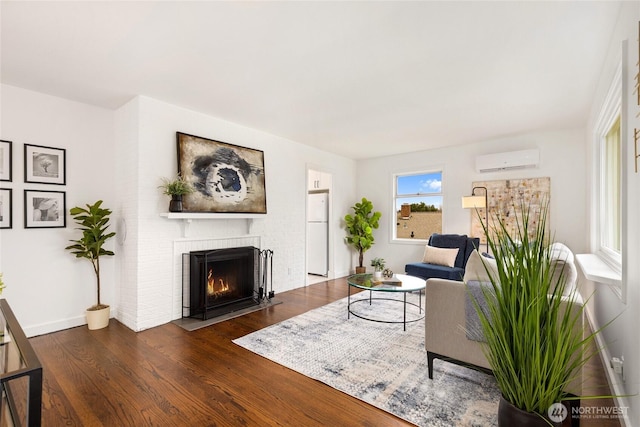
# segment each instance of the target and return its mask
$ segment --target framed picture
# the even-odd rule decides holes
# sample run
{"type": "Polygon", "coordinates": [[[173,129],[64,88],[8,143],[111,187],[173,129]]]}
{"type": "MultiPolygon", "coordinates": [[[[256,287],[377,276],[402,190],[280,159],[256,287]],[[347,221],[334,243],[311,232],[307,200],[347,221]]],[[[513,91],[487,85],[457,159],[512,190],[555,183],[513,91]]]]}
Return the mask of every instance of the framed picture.
{"type": "Polygon", "coordinates": [[[0,189],[0,229],[12,229],[12,189],[0,189]]]}
{"type": "Polygon", "coordinates": [[[25,228],[64,228],[66,225],[66,193],[61,191],[24,190],[24,220],[25,228]]]}
{"type": "Polygon", "coordinates": [[[24,147],[24,160],[25,182],[30,183],[38,183],[66,185],[66,150],[57,148],[25,144],[24,147]]]}
{"type": "Polygon", "coordinates": [[[12,142],[10,141],[0,140],[0,181],[12,181],[12,142]]]}
{"type": "Polygon", "coordinates": [[[241,213],[267,214],[264,159],[263,151],[248,148],[177,132],[178,168],[180,175],[192,186],[195,191],[183,197],[183,211],[190,212],[241,213]]]}
{"type": "MultiPolygon", "coordinates": [[[[512,231],[520,224],[523,213],[521,207],[526,206],[530,208],[529,217],[530,231],[535,230],[535,226],[540,220],[540,216],[544,210],[544,204],[550,201],[550,177],[540,177],[538,178],[531,178],[485,181],[478,181],[472,182],[472,187],[483,187],[487,189],[488,213],[484,214],[483,209],[479,209],[481,217],[492,218],[496,217],[501,219],[506,226],[510,235],[515,238],[512,231]]],[[[480,237],[481,244],[486,243],[486,237],[478,216],[474,212],[471,216],[471,225],[472,235],[480,237]]],[[[492,228],[494,224],[491,223],[490,232],[492,236],[496,240],[495,232],[492,228]]]]}

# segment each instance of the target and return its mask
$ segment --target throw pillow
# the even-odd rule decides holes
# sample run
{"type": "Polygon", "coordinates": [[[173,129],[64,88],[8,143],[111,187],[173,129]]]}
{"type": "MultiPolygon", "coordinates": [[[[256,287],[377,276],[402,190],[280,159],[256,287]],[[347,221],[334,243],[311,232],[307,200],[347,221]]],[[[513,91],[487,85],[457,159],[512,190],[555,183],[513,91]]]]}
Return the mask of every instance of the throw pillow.
{"type": "Polygon", "coordinates": [[[435,233],[430,236],[428,244],[433,247],[453,249],[455,248],[459,249],[454,266],[463,268],[466,258],[468,258],[468,253],[466,253],[468,246],[468,239],[467,235],[449,234],[439,234],[435,233]]]}
{"type": "Polygon", "coordinates": [[[553,292],[561,276],[561,274],[565,281],[564,296],[568,295],[575,289],[577,278],[577,270],[574,263],[574,256],[570,249],[565,245],[556,241],[550,247],[550,257],[552,272],[552,280],[549,292],[553,292]]]}
{"type": "Polygon", "coordinates": [[[495,259],[483,256],[476,250],[474,250],[469,257],[467,262],[463,279],[465,283],[472,281],[487,282],[491,281],[485,265],[493,277],[498,278],[498,273],[495,259]]]}
{"type": "Polygon", "coordinates": [[[449,267],[453,267],[455,265],[455,261],[459,251],[459,248],[453,249],[439,248],[437,247],[426,245],[424,254],[423,258],[423,262],[431,264],[440,265],[449,267]]]}

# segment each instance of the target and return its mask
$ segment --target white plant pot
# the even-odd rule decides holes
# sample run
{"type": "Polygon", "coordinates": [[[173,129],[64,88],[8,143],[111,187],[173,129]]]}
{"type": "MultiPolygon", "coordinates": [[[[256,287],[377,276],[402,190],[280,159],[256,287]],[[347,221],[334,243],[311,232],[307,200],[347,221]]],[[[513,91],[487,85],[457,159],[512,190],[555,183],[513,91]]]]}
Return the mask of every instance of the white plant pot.
{"type": "Polygon", "coordinates": [[[374,274],[374,278],[377,279],[381,279],[382,277],[382,271],[375,271],[374,274]]]}
{"type": "Polygon", "coordinates": [[[109,323],[110,313],[110,307],[106,306],[105,308],[97,310],[87,310],[86,313],[87,325],[89,330],[94,330],[101,329],[107,327],[109,323]]]}

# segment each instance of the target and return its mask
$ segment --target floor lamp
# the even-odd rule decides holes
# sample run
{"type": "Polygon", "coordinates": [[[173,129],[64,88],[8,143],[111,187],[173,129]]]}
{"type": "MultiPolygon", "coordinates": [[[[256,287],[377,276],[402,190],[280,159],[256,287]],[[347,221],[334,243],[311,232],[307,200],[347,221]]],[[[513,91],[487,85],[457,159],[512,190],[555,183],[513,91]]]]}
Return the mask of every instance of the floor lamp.
{"type": "MultiPolygon", "coordinates": [[[[466,209],[474,209],[485,208],[485,225],[488,230],[488,191],[486,187],[473,187],[471,196],[462,196],[462,207],[466,209]],[[476,190],[484,189],[484,195],[476,195],[476,190]]],[[[486,239],[487,253],[489,252],[488,235],[486,239]]]]}

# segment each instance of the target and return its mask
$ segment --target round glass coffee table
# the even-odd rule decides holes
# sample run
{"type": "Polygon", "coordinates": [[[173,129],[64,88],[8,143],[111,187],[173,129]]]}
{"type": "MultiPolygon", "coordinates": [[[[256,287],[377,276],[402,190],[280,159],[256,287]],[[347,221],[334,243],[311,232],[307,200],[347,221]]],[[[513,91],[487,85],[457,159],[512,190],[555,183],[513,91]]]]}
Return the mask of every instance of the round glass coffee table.
{"type": "Polygon", "coordinates": [[[348,307],[348,318],[352,315],[367,320],[384,323],[402,323],[405,331],[407,323],[415,322],[424,318],[424,310],[422,306],[422,294],[426,286],[426,280],[417,277],[400,274],[395,274],[392,279],[375,279],[372,274],[365,273],[352,275],[347,278],[349,288],[347,309],[348,307]],[[372,306],[372,301],[385,300],[400,302],[403,306],[403,316],[402,320],[380,320],[365,316],[352,310],[352,305],[367,302],[372,306]],[[355,288],[369,291],[369,298],[351,299],[352,288],[355,288]],[[407,305],[418,307],[418,311],[417,316],[413,316],[407,321],[407,305]],[[407,300],[407,293],[419,291],[419,301],[417,304],[407,300]],[[390,293],[403,293],[403,299],[396,299],[388,297],[390,293]],[[373,292],[377,292],[376,297],[373,296],[373,292]],[[388,296],[383,296],[385,292],[388,296]]]}

